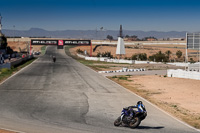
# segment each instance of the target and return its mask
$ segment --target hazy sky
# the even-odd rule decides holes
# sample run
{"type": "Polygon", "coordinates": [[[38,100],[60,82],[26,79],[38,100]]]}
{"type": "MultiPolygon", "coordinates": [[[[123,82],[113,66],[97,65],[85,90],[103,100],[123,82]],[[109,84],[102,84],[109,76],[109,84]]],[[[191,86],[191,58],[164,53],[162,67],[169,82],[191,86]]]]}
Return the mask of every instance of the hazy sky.
{"type": "Polygon", "coordinates": [[[188,32],[200,31],[200,0],[0,0],[0,12],[3,17],[3,29],[14,29],[12,25],[15,25],[15,29],[23,30],[27,30],[31,28],[42,28],[46,30],[66,30],[70,29],[75,30],[94,30],[97,28],[103,27],[107,30],[119,30],[119,25],[122,24],[124,29],[128,30],[161,31],[190,31],[188,32]]]}

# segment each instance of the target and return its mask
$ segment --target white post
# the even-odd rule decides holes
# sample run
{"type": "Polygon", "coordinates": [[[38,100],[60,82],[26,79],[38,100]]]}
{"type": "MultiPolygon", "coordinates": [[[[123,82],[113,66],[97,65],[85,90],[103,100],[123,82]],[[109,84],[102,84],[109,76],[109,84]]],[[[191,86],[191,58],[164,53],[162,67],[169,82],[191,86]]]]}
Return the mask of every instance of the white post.
{"type": "Polygon", "coordinates": [[[187,52],[188,40],[188,36],[187,38],[188,34],[186,32],[186,48],[185,61],[185,71],[186,69],[186,63],[188,62],[187,57],[188,59],[187,55],[188,56],[187,52]]]}
{"type": "Polygon", "coordinates": [[[199,34],[199,73],[200,71],[200,32],[199,34]]]}

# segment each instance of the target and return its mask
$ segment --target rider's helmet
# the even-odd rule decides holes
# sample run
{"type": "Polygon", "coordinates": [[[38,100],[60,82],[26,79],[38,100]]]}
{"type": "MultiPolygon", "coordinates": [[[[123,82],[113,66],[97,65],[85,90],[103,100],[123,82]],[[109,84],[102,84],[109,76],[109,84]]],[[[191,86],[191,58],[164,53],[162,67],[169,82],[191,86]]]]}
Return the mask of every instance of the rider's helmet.
{"type": "Polygon", "coordinates": [[[142,105],[143,104],[142,101],[138,101],[137,104],[138,105],[142,105]]]}

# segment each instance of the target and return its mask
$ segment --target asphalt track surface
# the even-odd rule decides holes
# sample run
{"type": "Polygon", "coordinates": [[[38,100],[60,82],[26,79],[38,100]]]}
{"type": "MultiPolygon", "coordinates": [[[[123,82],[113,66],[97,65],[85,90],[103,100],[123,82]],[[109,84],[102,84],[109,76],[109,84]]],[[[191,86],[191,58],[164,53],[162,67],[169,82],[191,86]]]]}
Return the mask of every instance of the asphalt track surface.
{"type": "Polygon", "coordinates": [[[131,133],[141,133],[145,132],[152,133],[194,133],[198,131],[191,128],[173,118],[146,101],[113,82],[107,79],[103,76],[95,72],[89,68],[79,63],[65,54],[64,50],[58,50],[54,47],[47,47],[47,51],[45,55],[41,57],[31,65],[26,68],[5,82],[0,87],[0,127],[28,133],[88,133],[92,132],[99,133],[124,133],[122,132],[131,133]],[[123,107],[135,104],[139,100],[143,100],[148,112],[148,116],[141,124],[138,129],[132,129],[125,127],[115,127],[113,124],[114,120],[119,116],[123,107]],[[50,55],[56,55],[57,59],[56,63],[52,62],[50,55]]]}

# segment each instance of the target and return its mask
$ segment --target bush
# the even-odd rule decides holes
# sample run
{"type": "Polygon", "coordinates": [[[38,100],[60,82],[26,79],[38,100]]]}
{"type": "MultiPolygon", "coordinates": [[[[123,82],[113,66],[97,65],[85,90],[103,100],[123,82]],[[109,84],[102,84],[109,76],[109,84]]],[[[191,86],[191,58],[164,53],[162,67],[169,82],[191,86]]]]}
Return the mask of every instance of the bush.
{"type": "Polygon", "coordinates": [[[82,54],[84,53],[80,48],[76,50],[77,53],[82,54]]]}
{"type": "Polygon", "coordinates": [[[99,51],[96,56],[99,57],[101,56],[101,53],[99,51]]]}
{"type": "Polygon", "coordinates": [[[176,53],[176,55],[179,59],[182,55],[182,53],[179,49],[176,53]]]}
{"type": "Polygon", "coordinates": [[[168,56],[167,56],[163,53],[160,51],[159,52],[151,56],[149,56],[149,59],[150,61],[154,61],[154,58],[156,62],[167,62],[168,60],[168,56]]]}
{"type": "Polygon", "coordinates": [[[10,71],[10,69],[6,68],[2,68],[1,71],[1,73],[9,73],[10,71]]]}
{"type": "Polygon", "coordinates": [[[102,53],[98,52],[97,55],[97,57],[101,57],[99,56],[104,57],[108,57],[113,58],[113,54],[112,56],[111,52],[104,52],[102,53]]]}
{"type": "Polygon", "coordinates": [[[138,53],[140,54],[136,54],[132,55],[131,59],[134,60],[139,60],[137,59],[142,60],[147,60],[147,54],[145,53],[138,53]]]}
{"type": "Polygon", "coordinates": [[[192,59],[194,58],[190,58],[190,63],[194,63],[196,62],[192,59]]]}
{"type": "Polygon", "coordinates": [[[117,78],[121,79],[119,80],[127,80],[129,78],[121,76],[117,78]]]}
{"type": "Polygon", "coordinates": [[[117,78],[116,74],[115,76],[111,77],[113,78],[117,78]]]}

